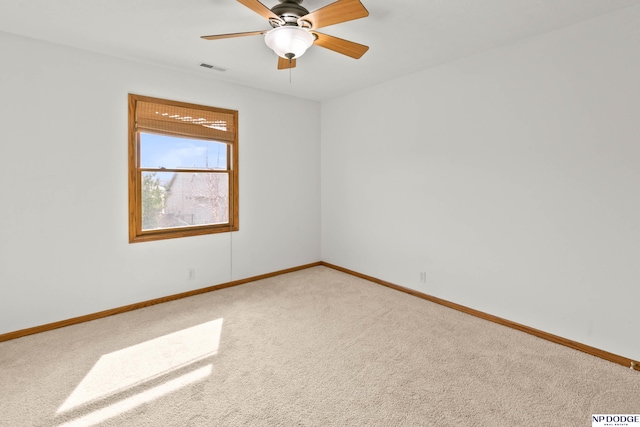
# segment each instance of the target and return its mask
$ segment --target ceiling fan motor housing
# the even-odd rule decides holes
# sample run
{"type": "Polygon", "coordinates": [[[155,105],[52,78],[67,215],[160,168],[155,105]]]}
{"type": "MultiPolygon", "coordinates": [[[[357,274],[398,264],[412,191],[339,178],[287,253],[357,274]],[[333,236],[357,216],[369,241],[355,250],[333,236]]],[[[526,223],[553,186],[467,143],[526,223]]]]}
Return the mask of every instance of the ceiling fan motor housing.
{"type": "MultiPolygon", "coordinates": [[[[308,10],[299,4],[303,1],[301,0],[279,0],[281,4],[279,4],[270,9],[274,14],[278,16],[284,21],[284,25],[293,25],[298,26],[297,22],[299,18],[308,14],[310,14],[308,10]]],[[[270,20],[270,24],[275,28],[278,24],[270,20]]]]}

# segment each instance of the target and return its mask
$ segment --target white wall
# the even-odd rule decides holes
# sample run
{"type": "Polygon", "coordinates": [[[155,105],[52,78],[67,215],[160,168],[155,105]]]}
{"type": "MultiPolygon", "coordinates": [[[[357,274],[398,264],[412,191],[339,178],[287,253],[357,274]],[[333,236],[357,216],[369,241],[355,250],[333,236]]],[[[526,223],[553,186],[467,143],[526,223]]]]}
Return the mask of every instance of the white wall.
{"type": "Polygon", "coordinates": [[[318,261],[320,257],[320,180],[320,104],[221,82],[199,76],[145,65],[0,33],[0,189],[0,334],[176,293],[318,261]],[[133,244],[128,244],[127,169],[127,93],[146,95],[239,110],[240,188],[240,232],[133,244]],[[188,280],[188,268],[196,268],[196,280],[188,280]]]}
{"type": "Polygon", "coordinates": [[[640,7],[634,7],[502,48],[492,50],[332,100],[322,104],[322,260],[631,358],[640,359],[638,328],[640,324],[640,127],[640,7]],[[419,283],[419,271],[427,271],[427,284],[419,283]]]}

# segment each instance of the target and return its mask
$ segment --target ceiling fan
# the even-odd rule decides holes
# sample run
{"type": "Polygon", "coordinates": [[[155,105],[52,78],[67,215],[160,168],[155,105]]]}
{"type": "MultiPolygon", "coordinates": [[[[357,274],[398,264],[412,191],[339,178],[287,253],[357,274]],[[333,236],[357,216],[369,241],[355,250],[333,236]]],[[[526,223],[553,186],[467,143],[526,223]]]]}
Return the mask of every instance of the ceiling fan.
{"type": "Polygon", "coordinates": [[[273,29],[267,30],[204,36],[200,38],[210,40],[259,35],[265,35],[265,42],[278,56],[278,69],[288,69],[296,67],[296,59],[303,55],[312,44],[358,59],[369,49],[367,46],[318,32],[316,29],[368,16],[368,11],[359,0],[338,0],[326,6],[311,12],[301,5],[303,0],[278,0],[279,3],[270,9],[257,0],[236,0],[268,20],[273,29]]]}

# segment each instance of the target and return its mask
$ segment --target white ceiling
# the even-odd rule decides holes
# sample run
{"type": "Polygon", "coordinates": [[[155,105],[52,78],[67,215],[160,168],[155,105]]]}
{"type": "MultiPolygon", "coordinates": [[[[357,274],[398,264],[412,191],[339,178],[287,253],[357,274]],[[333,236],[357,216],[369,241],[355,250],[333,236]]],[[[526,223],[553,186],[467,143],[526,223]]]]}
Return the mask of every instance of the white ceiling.
{"type": "MultiPolygon", "coordinates": [[[[309,49],[292,72],[276,69],[277,56],[264,45],[263,36],[257,36],[210,41],[202,40],[201,35],[264,30],[271,28],[264,18],[233,0],[0,0],[0,31],[7,32],[115,56],[178,69],[268,90],[315,100],[323,100],[494,47],[504,45],[630,6],[640,4],[637,0],[361,0],[370,13],[369,17],[323,28],[322,32],[370,46],[369,50],[359,61],[316,46],[309,49]],[[222,72],[200,68],[202,62],[228,69],[222,72]]],[[[333,2],[333,0],[304,0],[302,5],[312,11],[333,2]]],[[[278,0],[262,0],[270,9],[278,0]]]]}

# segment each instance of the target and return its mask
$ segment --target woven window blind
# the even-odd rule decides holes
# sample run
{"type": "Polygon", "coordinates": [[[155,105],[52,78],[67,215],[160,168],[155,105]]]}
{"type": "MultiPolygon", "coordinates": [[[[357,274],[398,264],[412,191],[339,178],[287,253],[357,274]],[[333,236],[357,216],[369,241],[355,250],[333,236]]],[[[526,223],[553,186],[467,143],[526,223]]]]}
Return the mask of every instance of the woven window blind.
{"type": "Polygon", "coordinates": [[[136,104],[136,130],[178,135],[224,142],[229,144],[235,142],[236,126],[234,114],[211,109],[198,109],[181,106],[157,103],[138,100],[136,104]]]}

